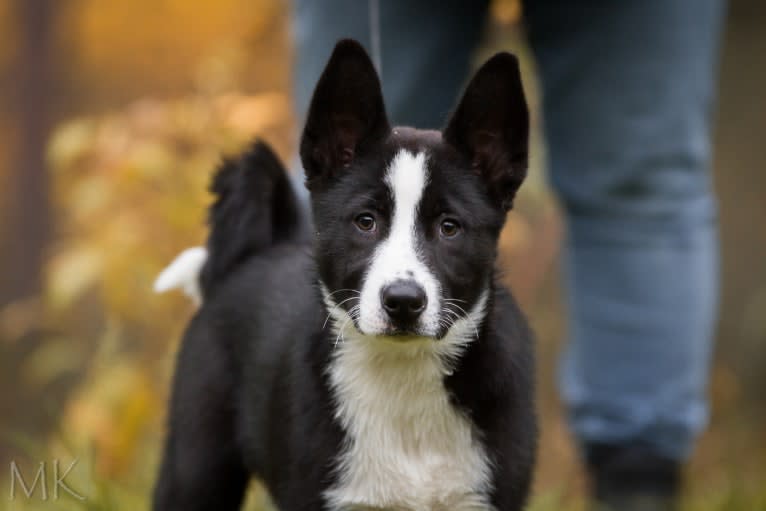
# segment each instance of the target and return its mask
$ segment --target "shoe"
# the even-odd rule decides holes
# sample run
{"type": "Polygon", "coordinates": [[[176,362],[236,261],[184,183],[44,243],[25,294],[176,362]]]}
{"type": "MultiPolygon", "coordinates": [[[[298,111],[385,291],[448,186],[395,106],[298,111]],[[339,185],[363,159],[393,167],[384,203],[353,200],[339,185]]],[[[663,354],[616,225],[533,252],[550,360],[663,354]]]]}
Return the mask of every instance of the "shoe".
{"type": "Polygon", "coordinates": [[[591,444],[586,447],[586,461],[591,478],[594,503],[591,511],[677,511],[681,484],[681,465],[679,461],[660,456],[646,447],[639,445],[622,446],[601,444],[591,444]]]}

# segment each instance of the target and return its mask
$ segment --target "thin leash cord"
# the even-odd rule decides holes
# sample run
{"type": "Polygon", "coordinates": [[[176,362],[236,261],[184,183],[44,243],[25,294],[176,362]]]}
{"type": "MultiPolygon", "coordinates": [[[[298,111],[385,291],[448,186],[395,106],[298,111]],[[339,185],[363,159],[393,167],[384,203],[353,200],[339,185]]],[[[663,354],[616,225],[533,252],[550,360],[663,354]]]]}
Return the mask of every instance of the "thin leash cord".
{"type": "Polygon", "coordinates": [[[371,53],[372,59],[381,81],[382,81],[382,61],[381,34],[379,0],[368,0],[369,22],[371,53]]]}

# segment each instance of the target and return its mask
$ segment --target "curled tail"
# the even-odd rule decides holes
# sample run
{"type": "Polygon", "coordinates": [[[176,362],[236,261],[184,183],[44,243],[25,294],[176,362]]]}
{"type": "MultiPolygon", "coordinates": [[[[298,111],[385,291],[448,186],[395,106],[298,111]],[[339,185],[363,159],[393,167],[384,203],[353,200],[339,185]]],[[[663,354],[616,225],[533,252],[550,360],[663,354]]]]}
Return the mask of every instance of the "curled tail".
{"type": "Polygon", "coordinates": [[[208,220],[210,231],[205,248],[197,247],[185,250],[162,272],[155,282],[155,291],[160,292],[180,288],[197,303],[210,294],[217,284],[238,265],[256,253],[279,242],[298,238],[301,231],[302,216],[300,206],[285,169],[268,145],[258,140],[251,148],[238,158],[225,160],[213,178],[210,188],[216,199],[210,208],[208,220]]]}
{"type": "Polygon", "coordinates": [[[208,257],[200,278],[203,295],[208,295],[218,282],[236,266],[254,254],[281,241],[286,241],[296,237],[300,229],[300,209],[286,170],[266,143],[259,141],[238,159],[225,161],[215,176],[209,190],[217,197],[209,212],[210,233],[207,242],[208,257]]]}

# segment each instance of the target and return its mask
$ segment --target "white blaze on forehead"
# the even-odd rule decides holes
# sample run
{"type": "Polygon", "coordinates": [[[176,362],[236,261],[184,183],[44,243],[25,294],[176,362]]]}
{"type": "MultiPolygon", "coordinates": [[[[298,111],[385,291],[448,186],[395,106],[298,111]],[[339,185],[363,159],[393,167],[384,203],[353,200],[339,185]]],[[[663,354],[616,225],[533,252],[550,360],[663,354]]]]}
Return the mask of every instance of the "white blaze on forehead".
{"type": "Polygon", "coordinates": [[[385,181],[390,190],[394,205],[388,237],[382,241],[376,250],[366,276],[361,295],[359,326],[362,332],[369,334],[381,333],[386,329],[387,317],[380,300],[380,294],[383,287],[398,279],[413,280],[424,289],[428,301],[427,306],[419,321],[419,327],[425,335],[434,335],[438,328],[439,297],[440,287],[437,280],[420,258],[418,251],[417,226],[418,209],[425,189],[428,183],[427,159],[425,152],[413,153],[403,149],[393,159],[386,173],[385,181]]]}
{"type": "Polygon", "coordinates": [[[427,182],[426,155],[422,152],[414,154],[402,149],[392,161],[385,178],[394,198],[394,211],[392,227],[392,236],[397,229],[410,232],[414,230],[414,222],[417,209],[427,182]]]}

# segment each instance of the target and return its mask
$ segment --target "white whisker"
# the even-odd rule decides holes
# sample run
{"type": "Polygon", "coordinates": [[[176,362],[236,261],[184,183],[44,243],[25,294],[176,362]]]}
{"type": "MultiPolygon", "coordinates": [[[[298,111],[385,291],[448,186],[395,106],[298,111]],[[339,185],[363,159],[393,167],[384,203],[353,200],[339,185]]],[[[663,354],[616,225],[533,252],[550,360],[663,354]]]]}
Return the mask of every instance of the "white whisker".
{"type": "MultiPolygon", "coordinates": [[[[445,299],[445,306],[443,310],[447,311],[451,313],[460,319],[465,320],[469,322],[469,326],[474,330],[475,338],[478,338],[479,336],[478,326],[476,320],[469,314],[460,306],[455,303],[450,302],[445,299]],[[454,307],[463,313],[463,316],[459,316],[455,311],[448,307],[454,307]]],[[[457,318],[453,323],[453,324],[459,320],[457,318]]]]}
{"type": "Polygon", "coordinates": [[[456,304],[456,303],[447,302],[445,305],[457,308],[464,316],[468,316],[469,315],[467,311],[462,307],[461,306],[456,304]]]}
{"type": "Polygon", "coordinates": [[[335,293],[336,294],[340,292],[349,292],[356,293],[357,295],[362,293],[360,291],[348,288],[341,288],[343,289],[339,289],[327,294],[326,298],[332,297],[335,293]]]}
{"type": "Polygon", "coordinates": [[[441,310],[445,313],[451,314],[455,319],[456,320],[461,318],[461,317],[457,312],[445,307],[441,310]]]}
{"type": "Polygon", "coordinates": [[[344,331],[347,323],[353,319],[349,316],[344,322],[343,324],[338,331],[334,344],[333,349],[337,349],[338,342],[341,340],[345,341],[344,331]]]}
{"type": "Polygon", "coordinates": [[[351,297],[346,299],[336,304],[335,305],[329,312],[323,324],[322,329],[324,330],[330,318],[337,308],[341,306],[342,304],[354,299],[358,299],[358,296],[353,296],[351,297]]]}

